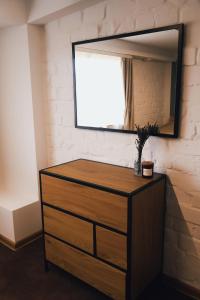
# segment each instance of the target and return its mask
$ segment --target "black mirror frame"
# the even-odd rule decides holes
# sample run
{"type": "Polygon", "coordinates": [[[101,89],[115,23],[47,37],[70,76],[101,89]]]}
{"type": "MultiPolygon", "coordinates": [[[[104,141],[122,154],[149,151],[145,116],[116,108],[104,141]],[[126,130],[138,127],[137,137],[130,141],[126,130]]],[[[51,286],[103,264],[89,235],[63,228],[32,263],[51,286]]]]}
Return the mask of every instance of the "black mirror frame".
{"type": "Polygon", "coordinates": [[[153,33],[157,32],[164,31],[175,29],[179,31],[178,40],[178,56],[177,63],[176,86],[175,107],[174,130],[173,134],[168,134],[160,133],[155,136],[170,138],[178,138],[179,133],[180,113],[180,109],[181,87],[182,65],[183,48],[184,36],[184,24],[177,24],[173,25],[150,29],[139,31],[126,33],[93,39],[74,42],[72,44],[72,56],[73,66],[74,100],[74,104],[75,124],[75,128],[94,130],[103,131],[108,131],[122,133],[136,134],[137,132],[135,131],[109,128],[95,127],[80,126],[77,122],[77,109],[76,86],[75,62],[75,46],[78,45],[95,42],[108,40],[144,34],[153,33]]]}

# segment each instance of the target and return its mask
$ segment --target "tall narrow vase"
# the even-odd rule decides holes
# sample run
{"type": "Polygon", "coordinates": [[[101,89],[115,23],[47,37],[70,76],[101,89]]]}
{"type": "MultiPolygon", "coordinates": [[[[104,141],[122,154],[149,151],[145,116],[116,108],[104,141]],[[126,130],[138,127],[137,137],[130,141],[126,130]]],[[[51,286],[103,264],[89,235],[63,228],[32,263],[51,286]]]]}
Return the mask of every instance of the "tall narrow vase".
{"type": "Polygon", "coordinates": [[[138,159],[134,161],[134,172],[136,176],[141,176],[142,174],[141,163],[141,159],[138,159]]]}

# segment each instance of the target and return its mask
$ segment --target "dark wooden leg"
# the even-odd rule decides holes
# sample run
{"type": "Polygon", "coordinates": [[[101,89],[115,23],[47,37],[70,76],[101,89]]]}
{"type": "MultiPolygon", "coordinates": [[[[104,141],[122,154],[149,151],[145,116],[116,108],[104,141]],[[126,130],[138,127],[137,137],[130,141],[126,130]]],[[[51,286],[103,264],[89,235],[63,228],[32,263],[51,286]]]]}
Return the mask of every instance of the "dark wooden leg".
{"type": "Polygon", "coordinates": [[[49,270],[49,265],[47,260],[44,260],[44,266],[45,272],[48,272],[49,270]]]}

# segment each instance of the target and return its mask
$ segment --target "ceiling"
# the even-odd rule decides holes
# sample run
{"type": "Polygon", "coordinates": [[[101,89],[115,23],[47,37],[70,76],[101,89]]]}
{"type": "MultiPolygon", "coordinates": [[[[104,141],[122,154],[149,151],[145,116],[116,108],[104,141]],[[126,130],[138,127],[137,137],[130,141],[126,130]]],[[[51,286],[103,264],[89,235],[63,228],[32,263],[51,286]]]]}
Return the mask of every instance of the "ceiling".
{"type": "Polygon", "coordinates": [[[143,34],[129,37],[125,38],[122,38],[122,40],[130,41],[144,46],[148,46],[162,50],[173,52],[177,52],[178,40],[178,30],[174,29],[171,30],[163,31],[152,33],[143,34]]]}
{"type": "Polygon", "coordinates": [[[100,2],[104,1],[106,0],[0,0],[0,28],[2,28],[30,23],[31,24],[45,24],[59,18],[87,8],[100,2]]]}

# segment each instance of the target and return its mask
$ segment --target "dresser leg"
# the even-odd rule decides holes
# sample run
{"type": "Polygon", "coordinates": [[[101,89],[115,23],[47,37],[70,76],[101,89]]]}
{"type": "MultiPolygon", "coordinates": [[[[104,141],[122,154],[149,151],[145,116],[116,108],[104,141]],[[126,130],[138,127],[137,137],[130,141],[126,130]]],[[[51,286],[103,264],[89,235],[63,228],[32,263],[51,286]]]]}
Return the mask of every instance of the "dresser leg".
{"type": "Polygon", "coordinates": [[[47,260],[44,260],[44,266],[45,272],[48,272],[49,270],[49,265],[47,260]]]}

